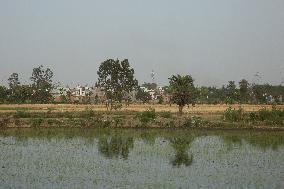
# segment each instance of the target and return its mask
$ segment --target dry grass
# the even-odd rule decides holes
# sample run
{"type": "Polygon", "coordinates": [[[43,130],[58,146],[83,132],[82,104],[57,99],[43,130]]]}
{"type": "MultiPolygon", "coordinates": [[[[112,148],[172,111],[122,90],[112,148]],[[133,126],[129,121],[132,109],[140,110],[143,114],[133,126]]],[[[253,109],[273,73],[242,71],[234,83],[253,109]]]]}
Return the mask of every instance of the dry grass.
{"type": "MultiPolygon", "coordinates": [[[[26,104],[16,105],[14,104],[10,105],[6,105],[2,104],[0,107],[0,113],[11,112],[15,112],[18,110],[24,110],[30,112],[45,112],[50,111],[54,112],[77,111],[84,111],[87,107],[91,108],[95,111],[106,111],[106,107],[103,105],[85,105],[63,104],[26,104]]],[[[222,104],[216,105],[210,105],[204,104],[202,105],[197,105],[194,107],[191,106],[183,108],[185,113],[204,114],[218,114],[223,112],[230,106],[222,104]]],[[[122,111],[144,111],[150,108],[154,108],[158,112],[164,111],[177,112],[179,108],[175,105],[169,106],[171,105],[160,105],[144,104],[146,105],[138,104],[133,104],[127,107],[123,106],[122,111]]],[[[271,109],[271,105],[241,105],[237,104],[235,105],[231,105],[232,108],[237,108],[242,107],[245,112],[250,112],[257,111],[262,108],[271,109]]],[[[280,109],[284,109],[284,105],[276,106],[280,109]]]]}

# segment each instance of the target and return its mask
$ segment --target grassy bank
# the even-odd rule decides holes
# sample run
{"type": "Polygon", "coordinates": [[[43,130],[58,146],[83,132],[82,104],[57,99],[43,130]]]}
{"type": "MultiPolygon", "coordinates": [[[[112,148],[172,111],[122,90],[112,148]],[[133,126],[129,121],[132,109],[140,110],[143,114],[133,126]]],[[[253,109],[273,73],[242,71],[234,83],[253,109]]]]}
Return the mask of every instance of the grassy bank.
{"type": "Polygon", "coordinates": [[[123,110],[117,111],[97,111],[91,106],[85,106],[84,110],[76,111],[58,111],[49,107],[44,111],[31,111],[23,107],[11,111],[1,112],[0,115],[0,128],[21,128],[32,127],[36,128],[41,127],[86,128],[211,128],[234,129],[271,129],[284,130],[284,110],[280,107],[264,107],[260,108],[256,111],[247,111],[241,107],[228,107],[222,112],[219,111],[210,113],[189,113],[187,112],[182,115],[178,115],[176,112],[161,110],[157,111],[155,108],[150,108],[140,111],[123,110]]]}

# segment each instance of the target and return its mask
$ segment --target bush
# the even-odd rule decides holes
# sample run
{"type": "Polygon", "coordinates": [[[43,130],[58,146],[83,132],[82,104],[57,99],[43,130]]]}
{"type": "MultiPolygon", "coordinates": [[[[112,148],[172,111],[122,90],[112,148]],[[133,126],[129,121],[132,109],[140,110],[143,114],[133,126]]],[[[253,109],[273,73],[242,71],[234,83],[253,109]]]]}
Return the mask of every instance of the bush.
{"type": "Polygon", "coordinates": [[[94,115],[94,110],[93,112],[92,108],[88,107],[86,107],[83,113],[83,117],[88,118],[95,116],[94,115]]]}
{"type": "Polygon", "coordinates": [[[14,115],[15,118],[29,118],[30,116],[30,114],[28,112],[20,110],[17,110],[15,114],[14,115]]]}
{"type": "Polygon", "coordinates": [[[154,121],[156,117],[156,114],[155,109],[151,109],[153,108],[149,109],[140,113],[138,113],[136,117],[143,123],[146,123],[154,121]]]}
{"type": "Polygon", "coordinates": [[[242,108],[240,108],[237,110],[233,109],[230,107],[228,108],[227,108],[223,115],[224,120],[234,122],[236,122],[244,120],[244,112],[242,108]]]}
{"type": "Polygon", "coordinates": [[[171,118],[172,117],[172,113],[169,111],[162,111],[161,113],[160,111],[160,116],[164,118],[171,118]]]}

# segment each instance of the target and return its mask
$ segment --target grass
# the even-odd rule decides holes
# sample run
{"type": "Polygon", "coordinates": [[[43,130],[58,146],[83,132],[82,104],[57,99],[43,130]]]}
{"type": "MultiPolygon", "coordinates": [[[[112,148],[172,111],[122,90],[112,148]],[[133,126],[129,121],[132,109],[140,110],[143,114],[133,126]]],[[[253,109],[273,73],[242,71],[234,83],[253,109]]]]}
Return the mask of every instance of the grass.
{"type": "Polygon", "coordinates": [[[264,108],[260,109],[256,112],[249,112],[251,113],[243,112],[245,111],[241,108],[237,109],[233,109],[230,107],[224,112],[223,117],[225,121],[234,122],[239,122],[252,123],[256,124],[258,122],[264,123],[267,125],[284,125],[284,110],[278,109],[277,110],[276,106],[272,106],[272,108],[270,109],[264,108]]]}

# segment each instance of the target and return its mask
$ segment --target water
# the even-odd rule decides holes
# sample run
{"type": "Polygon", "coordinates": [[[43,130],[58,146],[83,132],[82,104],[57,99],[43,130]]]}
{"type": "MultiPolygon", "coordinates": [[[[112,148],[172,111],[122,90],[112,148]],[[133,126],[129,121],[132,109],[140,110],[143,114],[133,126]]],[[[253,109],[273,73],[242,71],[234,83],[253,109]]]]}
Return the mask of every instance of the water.
{"type": "Polygon", "coordinates": [[[155,129],[151,130],[117,129],[113,130],[107,129],[9,129],[0,131],[0,188],[107,188],[284,188],[284,132],[252,131],[234,131],[178,130],[169,130],[155,129]]]}

